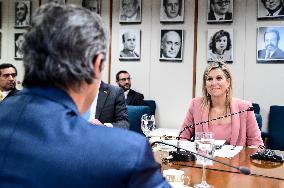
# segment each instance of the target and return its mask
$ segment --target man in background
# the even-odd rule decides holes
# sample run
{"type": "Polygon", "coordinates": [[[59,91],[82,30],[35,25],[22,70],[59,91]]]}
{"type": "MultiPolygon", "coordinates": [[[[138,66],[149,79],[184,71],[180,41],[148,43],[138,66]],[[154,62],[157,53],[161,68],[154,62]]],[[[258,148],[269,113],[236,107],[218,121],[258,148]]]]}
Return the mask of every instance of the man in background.
{"type": "Polygon", "coordinates": [[[122,5],[121,3],[122,10],[120,16],[120,21],[132,22],[136,22],[141,20],[141,14],[140,5],[138,4],[138,0],[121,0],[122,5]]]}
{"type": "Polygon", "coordinates": [[[42,188],[59,187],[77,188],[106,187],[150,188],[155,187],[171,187],[161,175],[160,165],[155,162],[148,140],[144,137],[133,132],[115,128],[111,129],[101,126],[93,126],[80,116],[87,111],[96,96],[101,81],[101,77],[108,46],[107,31],[100,17],[85,8],[73,5],[60,5],[51,3],[40,7],[35,13],[29,31],[24,35],[25,41],[23,46],[24,56],[24,66],[25,72],[23,84],[25,89],[16,95],[5,100],[0,105],[0,146],[1,150],[0,161],[0,187],[38,187],[42,188]]]}
{"type": "Polygon", "coordinates": [[[124,91],[124,95],[126,100],[126,104],[129,105],[139,106],[144,105],[144,101],[143,103],[144,98],[143,94],[142,94],[131,89],[131,79],[130,75],[127,71],[123,70],[121,71],[119,71],[116,75],[116,81],[119,87],[121,87],[124,91]]]}
{"type": "Polygon", "coordinates": [[[82,0],[82,6],[88,9],[93,12],[98,13],[96,14],[100,14],[100,7],[99,0],[82,0]]]}
{"type": "Polygon", "coordinates": [[[163,5],[164,11],[168,19],[173,19],[179,16],[181,16],[182,2],[182,0],[163,0],[163,5]]]}
{"type": "Polygon", "coordinates": [[[210,21],[214,20],[221,21],[225,21],[232,20],[232,14],[233,13],[229,12],[230,4],[230,0],[210,0],[210,10],[208,14],[208,20],[210,21]]]}
{"type": "Polygon", "coordinates": [[[16,2],[15,4],[16,20],[16,24],[14,25],[21,27],[29,26],[29,16],[28,18],[29,11],[28,7],[25,2],[19,1],[21,2],[16,2]]]}
{"type": "Polygon", "coordinates": [[[264,39],[265,49],[259,50],[258,53],[258,59],[263,59],[267,60],[272,59],[284,59],[284,51],[278,48],[279,40],[280,42],[280,37],[279,32],[275,29],[268,29],[264,34],[264,39]]]}
{"type": "Polygon", "coordinates": [[[280,16],[284,15],[284,0],[261,0],[261,1],[266,9],[268,11],[267,16],[280,16]]]}
{"type": "Polygon", "coordinates": [[[0,64],[0,101],[1,101],[5,98],[7,98],[13,95],[18,91],[16,88],[16,82],[17,70],[14,65],[6,63],[2,63],[4,64],[0,64]]]}
{"type": "Polygon", "coordinates": [[[161,50],[160,57],[163,58],[181,58],[181,53],[180,51],[182,43],[181,42],[181,38],[179,34],[175,31],[170,30],[163,34],[161,41],[161,50]]]}
{"type": "Polygon", "coordinates": [[[123,49],[120,53],[120,57],[130,57],[139,58],[139,55],[136,51],[135,53],[136,42],[136,38],[135,33],[129,31],[124,33],[123,33],[122,37],[123,49]]]}

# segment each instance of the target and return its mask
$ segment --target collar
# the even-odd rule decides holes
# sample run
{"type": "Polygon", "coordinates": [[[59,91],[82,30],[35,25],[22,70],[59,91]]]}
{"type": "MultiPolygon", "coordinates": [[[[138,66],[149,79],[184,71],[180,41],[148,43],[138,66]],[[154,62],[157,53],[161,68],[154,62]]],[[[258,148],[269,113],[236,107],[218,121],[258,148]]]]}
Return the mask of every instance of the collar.
{"type": "Polygon", "coordinates": [[[224,20],[225,20],[225,14],[221,15],[221,16],[216,14],[214,11],[214,15],[216,19],[217,20],[221,20],[219,19],[224,20]]]}
{"type": "Polygon", "coordinates": [[[130,90],[130,89],[124,92],[125,99],[127,99],[127,96],[130,90]]]}

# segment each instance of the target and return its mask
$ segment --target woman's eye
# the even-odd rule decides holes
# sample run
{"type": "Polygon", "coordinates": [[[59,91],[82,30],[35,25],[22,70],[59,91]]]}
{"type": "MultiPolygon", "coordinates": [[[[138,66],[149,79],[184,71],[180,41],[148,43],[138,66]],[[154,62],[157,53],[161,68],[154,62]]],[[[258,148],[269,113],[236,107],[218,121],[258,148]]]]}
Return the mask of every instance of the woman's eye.
{"type": "Polygon", "coordinates": [[[224,78],[220,77],[215,78],[218,80],[222,80],[224,78]]]}
{"type": "Polygon", "coordinates": [[[212,81],[214,79],[212,78],[207,78],[207,81],[212,81]]]}

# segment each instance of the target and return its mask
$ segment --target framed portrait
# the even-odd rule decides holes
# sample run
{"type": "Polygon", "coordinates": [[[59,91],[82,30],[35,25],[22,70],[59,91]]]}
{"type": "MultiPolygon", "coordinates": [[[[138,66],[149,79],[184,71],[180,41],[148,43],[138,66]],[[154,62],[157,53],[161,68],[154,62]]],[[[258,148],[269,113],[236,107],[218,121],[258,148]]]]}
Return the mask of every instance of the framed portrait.
{"type": "Polygon", "coordinates": [[[2,33],[0,33],[0,59],[2,58],[2,54],[1,56],[2,52],[2,33]]]}
{"type": "Polygon", "coordinates": [[[2,27],[2,3],[0,1],[0,30],[2,27]]]}
{"type": "Polygon", "coordinates": [[[233,21],[233,8],[234,0],[208,0],[208,10],[207,23],[232,23],[233,21]]]}
{"type": "Polygon", "coordinates": [[[276,26],[270,26],[268,27],[258,27],[257,30],[257,55],[256,53],[258,63],[284,63],[284,27],[276,26]]]}
{"type": "Polygon", "coordinates": [[[161,34],[160,51],[160,58],[158,58],[162,61],[182,61],[183,59],[183,30],[161,30],[161,34]]]}
{"type": "Polygon", "coordinates": [[[233,61],[233,29],[208,29],[207,46],[207,60],[208,62],[217,61],[222,61],[226,63],[232,63],[233,61]]]}
{"type": "Polygon", "coordinates": [[[141,23],[142,13],[142,9],[141,0],[119,0],[119,20],[120,23],[141,23]]]}
{"type": "Polygon", "coordinates": [[[15,49],[14,47],[15,51],[15,55],[14,58],[20,60],[23,58],[23,54],[22,47],[24,40],[24,33],[15,33],[14,39],[15,49]]]}
{"type": "Polygon", "coordinates": [[[31,1],[29,0],[15,0],[15,28],[24,28],[29,26],[30,25],[31,13],[31,1]]]}
{"type": "Polygon", "coordinates": [[[62,4],[66,4],[67,2],[66,1],[68,0],[40,0],[40,5],[52,2],[62,4]]]}
{"type": "Polygon", "coordinates": [[[84,7],[88,9],[93,12],[97,13],[97,14],[101,15],[101,0],[82,0],[82,7],[84,7]]]}
{"type": "Polygon", "coordinates": [[[259,20],[264,19],[284,19],[284,1],[282,0],[275,0],[271,2],[270,0],[258,0],[258,13],[257,17],[259,20]]]}
{"type": "Polygon", "coordinates": [[[160,13],[160,22],[168,22],[172,23],[177,22],[184,22],[184,0],[161,0],[160,13]]]}
{"type": "Polygon", "coordinates": [[[141,31],[138,29],[123,29],[119,31],[119,51],[120,49],[119,56],[119,60],[140,60],[140,52],[141,36],[141,31]]]}

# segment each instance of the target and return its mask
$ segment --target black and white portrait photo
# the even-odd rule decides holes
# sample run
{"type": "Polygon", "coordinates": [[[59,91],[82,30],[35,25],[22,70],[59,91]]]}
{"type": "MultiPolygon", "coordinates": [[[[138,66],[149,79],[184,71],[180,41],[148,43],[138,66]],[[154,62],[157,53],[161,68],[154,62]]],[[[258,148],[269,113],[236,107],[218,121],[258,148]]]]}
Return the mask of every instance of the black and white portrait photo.
{"type": "Polygon", "coordinates": [[[90,10],[91,11],[96,13],[100,15],[101,11],[101,0],[82,0],[82,7],[84,7],[90,10]]]}
{"type": "Polygon", "coordinates": [[[160,60],[175,61],[182,61],[183,43],[183,30],[161,30],[161,34],[160,53],[160,60]]]}
{"type": "Polygon", "coordinates": [[[258,0],[258,19],[275,19],[284,18],[284,0],[258,0]]]}
{"type": "Polygon", "coordinates": [[[23,57],[22,44],[23,46],[24,40],[24,33],[15,33],[15,43],[14,41],[15,45],[15,59],[22,59],[23,57]]]}
{"type": "Polygon", "coordinates": [[[217,23],[232,22],[233,20],[233,0],[208,0],[208,12],[207,23],[217,23]]]}
{"type": "Polygon", "coordinates": [[[124,29],[119,31],[119,42],[120,48],[119,59],[122,60],[140,60],[140,30],[138,29],[124,29]]]}
{"type": "Polygon", "coordinates": [[[49,3],[54,2],[52,3],[57,3],[63,5],[61,4],[66,4],[66,0],[41,0],[41,4],[49,3]]]}
{"type": "Polygon", "coordinates": [[[15,3],[15,27],[17,28],[21,28],[28,27],[30,24],[31,6],[31,2],[26,0],[16,0],[15,3]]]}
{"type": "Polygon", "coordinates": [[[184,20],[184,0],[161,0],[160,15],[160,22],[183,22],[184,20]]]}
{"type": "Polygon", "coordinates": [[[210,29],[208,30],[208,34],[207,43],[208,41],[207,60],[208,62],[215,61],[222,61],[226,63],[232,63],[233,61],[233,29],[210,29]]]}
{"type": "Polygon", "coordinates": [[[119,0],[120,2],[120,6],[119,19],[120,23],[137,23],[141,22],[141,18],[142,16],[141,14],[142,10],[141,4],[141,0],[119,0]]]}
{"type": "Polygon", "coordinates": [[[259,63],[270,63],[275,62],[280,63],[284,63],[284,27],[280,27],[277,26],[273,27],[260,27],[258,28],[257,41],[257,59],[259,63]]]}

